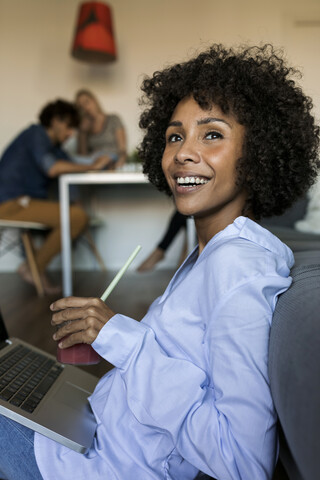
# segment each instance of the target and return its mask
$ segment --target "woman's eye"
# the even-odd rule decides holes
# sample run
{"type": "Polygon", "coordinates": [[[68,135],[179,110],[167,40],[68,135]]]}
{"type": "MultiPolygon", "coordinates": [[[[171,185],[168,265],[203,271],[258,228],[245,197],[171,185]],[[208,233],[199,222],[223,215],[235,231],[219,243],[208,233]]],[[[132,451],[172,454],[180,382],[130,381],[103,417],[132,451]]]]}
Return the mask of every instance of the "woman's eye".
{"type": "Polygon", "coordinates": [[[207,133],[206,132],[205,138],[210,140],[219,138],[223,138],[223,135],[219,132],[215,131],[211,131],[207,133]]]}
{"type": "Polygon", "coordinates": [[[172,134],[168,136],[167,141],[168,143],[172,143],[177,142],[181,140],[181,136],[178,134],[172,134]]]}

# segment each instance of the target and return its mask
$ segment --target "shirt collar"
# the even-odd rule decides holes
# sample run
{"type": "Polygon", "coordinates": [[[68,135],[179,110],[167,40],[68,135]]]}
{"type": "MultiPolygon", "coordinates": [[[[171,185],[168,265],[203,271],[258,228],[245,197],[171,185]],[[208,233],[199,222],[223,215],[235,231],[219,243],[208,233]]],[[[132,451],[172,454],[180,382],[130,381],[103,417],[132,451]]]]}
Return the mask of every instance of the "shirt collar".
{"type": "MultiPolygon", "coordinates": [[[[288,246],[284,244],[281,240],[269,231],[254,221],[246,217],[240,216],[234,220],[234,222],[218,233],[210,240],[203,250],[200,256],[204,254],[207,250],[211,250],[212,247],[230,237],[238,237],[246,239],[270,251],[276,255],[282,257],[290,269],[294,263],[294,257],[292,252],[288,246]]],[[[197,246],[193,251],[191,255],[193,258],[198,248],[197,246]]]]}

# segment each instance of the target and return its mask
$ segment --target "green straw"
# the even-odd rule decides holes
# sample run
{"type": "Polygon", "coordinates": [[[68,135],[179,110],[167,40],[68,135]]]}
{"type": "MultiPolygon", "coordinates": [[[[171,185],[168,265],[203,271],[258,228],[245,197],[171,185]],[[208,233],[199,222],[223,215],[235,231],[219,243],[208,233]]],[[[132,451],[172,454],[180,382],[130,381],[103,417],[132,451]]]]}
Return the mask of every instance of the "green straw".
{"type": "Polygon", "coordinates": [[[139,244],[132,253],[126,262],[116,275],[105,291],[100,298],[104,301],[106,300],[120,280],[130,265],[141,249],[141,247],[139,244]]]}

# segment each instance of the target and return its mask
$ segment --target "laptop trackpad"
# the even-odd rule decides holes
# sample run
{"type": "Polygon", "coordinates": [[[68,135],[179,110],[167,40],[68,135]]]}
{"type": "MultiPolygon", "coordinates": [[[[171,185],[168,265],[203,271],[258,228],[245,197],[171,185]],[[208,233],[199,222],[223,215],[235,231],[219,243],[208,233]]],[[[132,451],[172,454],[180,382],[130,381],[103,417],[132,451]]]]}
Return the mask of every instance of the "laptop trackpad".
{"type": "Polygon", "coordinates": [[[60,402],[65,405],[66,405],[75,409],[82,410],[84,406],[88,403],[87,399],[91,394],[91,393],[80,388],[68,382],[63,384],[55,395],[55,400],[60,402]]]}

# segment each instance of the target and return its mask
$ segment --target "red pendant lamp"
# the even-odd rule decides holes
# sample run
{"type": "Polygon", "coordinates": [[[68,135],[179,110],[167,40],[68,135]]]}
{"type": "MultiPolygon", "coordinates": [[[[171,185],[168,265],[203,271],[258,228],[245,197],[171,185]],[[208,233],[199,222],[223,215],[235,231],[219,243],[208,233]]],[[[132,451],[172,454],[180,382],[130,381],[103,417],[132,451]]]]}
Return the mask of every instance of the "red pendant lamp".
{"type": "Polygon", "coordinates": [[[111,8],[107,4],[100,2],[84,2],[79,7],[79,12],[76,26],[72,51],[72,56],[78,60],[90,63],[104,63],[116,60],[116,47],[113,33],[111,8]]]}

